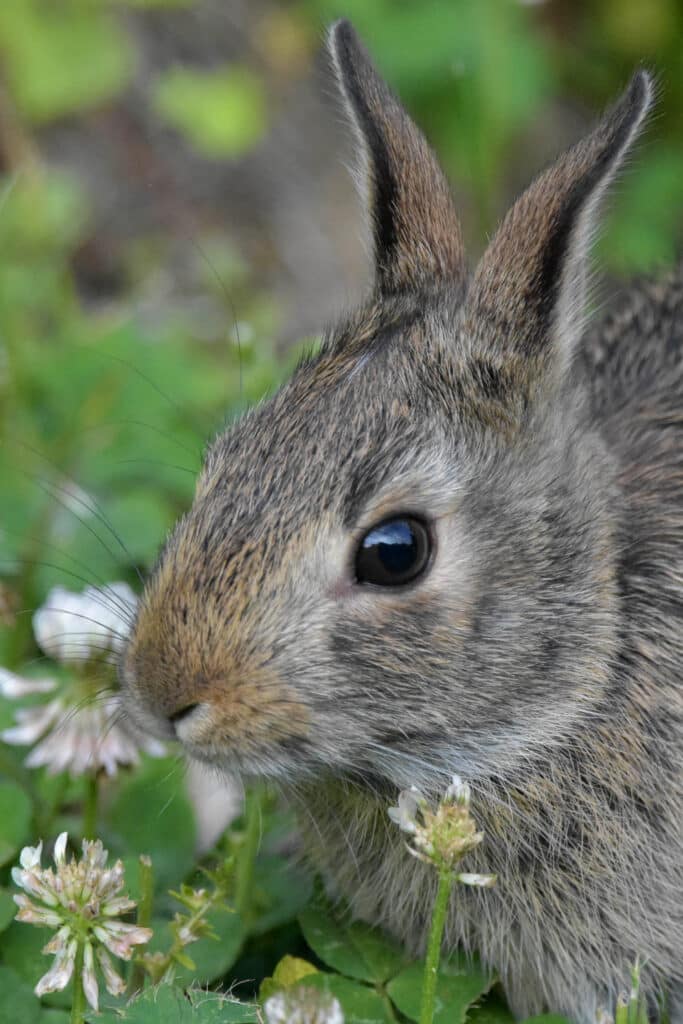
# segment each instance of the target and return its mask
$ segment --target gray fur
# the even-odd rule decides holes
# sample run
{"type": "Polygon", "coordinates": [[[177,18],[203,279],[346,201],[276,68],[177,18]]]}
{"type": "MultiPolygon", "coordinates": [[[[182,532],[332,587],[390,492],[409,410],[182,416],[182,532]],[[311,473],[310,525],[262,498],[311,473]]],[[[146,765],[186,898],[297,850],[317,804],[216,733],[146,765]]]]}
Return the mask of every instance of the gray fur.
{"type": "Polygon", "coordinates": [[[587,246],[597,203],[645,117],[652,88],[642,72],[593,133],[539,177],[506,218],[469,284],[464,277],[458,240],[444,244],[446,226],[452,223],[427,145],[380,80],[348,24],[332,29],[331,46],[347,102],[362,104],[367,169],[394,182],[373,192],[377,270],[374,293],[276,395],[212,443],[193,506],[172,534],[146,589],[121,673],[130,716],[157,735],[179,735],[189,754],[234,771],[269,774],[294,796],[311,856],[356,914],[386,926],[416,950],[423,946],[435,877],[410,857],[385,811],[398,789],[414,783],[435,796],[455,771],[471,781],[474,816],[487,837],[466,867],[499,873],[496,889],[455,893],[445,941],[478,951],[499,970],[514,1010],[521,1015],[548,1008],[589,1024],[600,1006],[610,1011],[638,956],[649,1001],[666,992],[678,1023],[683,982],[683,703],[680,677],[683,652],[683,273],[634,287],[604,324],[580,334],[587,246]],[[386,515],[416,513],[432,522],[437,548],[432,568],[419,582],[400,590],[375,590],[353,582],[353,555],[362,533],[386,515]]]}

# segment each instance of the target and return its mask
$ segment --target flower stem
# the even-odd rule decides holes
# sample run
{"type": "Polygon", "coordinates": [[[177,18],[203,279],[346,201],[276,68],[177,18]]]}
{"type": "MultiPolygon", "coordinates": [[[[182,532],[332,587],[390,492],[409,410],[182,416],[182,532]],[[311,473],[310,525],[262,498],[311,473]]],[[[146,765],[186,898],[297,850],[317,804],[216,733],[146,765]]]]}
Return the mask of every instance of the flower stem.
{"type": "Polygon", "coordinates": [[[83,839],[95,840],[97,832],[98,790],[98,778],[96,773],[85,775],[85,781],[86,785],[85,792],[83,814],[83,839]]]}
{"type": "Polygon", "coordinates": [[[70,1024],[83,1024],[83,1015],[85,1007],[85,998],[83,986],[83,978],[84,944],[82,940],[78,944],[76,953],[73,977],[73,995],[70,1024]]]}
{"type": "Polygon", "coordinates": [[[261,835],[262,813],[262,790],[258,787],[254,787],[246,798],[245,816],[246,820],[244,842],[237,856],[236,875],[235,909],[243,919],[248,915],[252,889],[255,860],[261,835]]]}
{"type": "MultiPolygon", "coordinates": [[[[148,928],[151,924],[153,903],[154,887],[153,870],[151,858],[142,854],[139,858],[139,878],[140,898],[137,910],[137,926],[148,928]]],[[[144,987],[145,972],[142,963],[136,962],[133,967],[128,986],[128,994],[133,995],[144,987]]]]}
{"type": "Polygon", "coordinates": [[[444,927],[451,889],[454,881],[452,871],[440,871],[437,892],[434,904],[423,979],[419,1024],[432,1024],[435,1006],[436,987],[444,927]]]}

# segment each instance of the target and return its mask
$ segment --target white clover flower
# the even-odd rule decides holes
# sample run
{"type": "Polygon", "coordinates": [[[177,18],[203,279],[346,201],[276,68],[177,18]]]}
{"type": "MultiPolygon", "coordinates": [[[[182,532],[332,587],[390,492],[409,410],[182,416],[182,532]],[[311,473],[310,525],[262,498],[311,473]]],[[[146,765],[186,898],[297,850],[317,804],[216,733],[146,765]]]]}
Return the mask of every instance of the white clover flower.
{"type": "Polygon", "coordinates": [[[406,845],[410,853],[417,858],[436,867],[441,871],[453,873],[454,878],[463,884],[478,887],[489,887],[496,883],[496,875],[491,875],[467,872],[455,873],[456,866],[465,855],[479,845],[483,839],[483,833],[478,832],[470,811],[471,788],[456,775],[452,775],[452,780],[436,810],[432,810],[426,798],[414,787],[399,793],[398,806],[387,809],[390,819],[412,838],[406,845]]]}
{"type": "Polygon", "coordinates": [[[33,615],[33,630],[37,642],[46,654],[63,663],[81,662],[90,657],[109,651],[109,660],[122,650],[131,627],[137,602],[137,597],[126,582],[116,582],[103,587],[87,587],[79,594],[58,586],[51,590],[46,601],[33,615]]]}
{"type": "Polygon", "coordinates": [[[265,1003],[263,1008],[265,1013],[267,1024],[344,1024],[344,1017],[341,1006],[337,999],[329,994],[304,985],[272,995],[265,1003]]]}
{"type": "Polygon", "coordinates": [[[104,588],[87,587],[83,594],[76,594],[59,587],[52,589],[46,603],[34,614],[33,623],[36,639],[43,649],[57,660],[70,663],[74,674],[72,681],[60,684],[53,678],[29,679],[0,668],[0,694],[11,699],[39,693],[59,692],[45,704],[19,709],[15,712],[15,725],[0,732],[0,739],[9,744],[35,746],[25,761],[28,767],[45,766],[51,774],[67,770],[74,776],[105,770],[108,775],[115,774],[119,765],[136,765],[141,751],[160,757],[165,752],[162,743],[135,732],[130,724],[120,724],[120,704],[116,692],[102,693],[102,676],[108,673],[114,685],[113,661],[122,648],[134,614],[136,597],[126,583],[114,583],[104,588]],[[88,666],[89,661],[96,663],[97,677],[88,666]]]}
{"type": "Polygon", "coordinates": [[[19,908],[15,920],[59,929],[42,950],[55,958],[51,967],[35,986],[37,996],[65,988],[72,976],[79,946],[83,948],[82,986],[88,1003],[94,1010],[98,1010],[99,988],[95,967],[99,965],[107,990],[114,995],[123,994],[125,983],[115,969],[108,951],[121,959],[131,960],[134,946],[145,944],[152,936],[152,930],[117,920],[118,915],[131,911],[136,905],[134,901],[120,894],[124,884],[124,868],[120,859],[107,868],[108,854],[100,841],[83,841],[81,861],[66,858],[67,832],[58,837],[54,847],[55,870],[41,867],[42,841],[35,847],[26,847],[21,851],[20,866],[12,869],[13,882],[25,891],[12,897],[19,908]]]}

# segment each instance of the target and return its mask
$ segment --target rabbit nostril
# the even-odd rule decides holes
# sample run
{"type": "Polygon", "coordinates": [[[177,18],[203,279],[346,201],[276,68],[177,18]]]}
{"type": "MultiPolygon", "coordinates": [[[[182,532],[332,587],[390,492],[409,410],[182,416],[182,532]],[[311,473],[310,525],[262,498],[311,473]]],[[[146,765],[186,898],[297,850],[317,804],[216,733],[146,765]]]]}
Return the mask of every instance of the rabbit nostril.
{"type": "Polygon", "coordinates": [[[168,718],[171,724],[175,726],[192,713],[199,705],[196,701],[181,708],[177,711],[169,715],[168,718]]]}

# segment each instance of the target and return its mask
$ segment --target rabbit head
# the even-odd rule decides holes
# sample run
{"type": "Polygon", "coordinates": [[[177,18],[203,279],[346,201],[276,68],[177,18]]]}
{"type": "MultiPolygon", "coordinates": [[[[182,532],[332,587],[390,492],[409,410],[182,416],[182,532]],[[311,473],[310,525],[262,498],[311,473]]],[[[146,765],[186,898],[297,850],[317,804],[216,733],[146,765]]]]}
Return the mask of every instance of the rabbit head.
{"type": "Polygon", "coordinates": [[[358,142],[361,181],[371,219],[375,269],[374,288],[362,307],[329,332],[319,352],[303,362],[278,394],[249,412],[210,446],[192,507],[169,538],[144,593],[121,670],[127,708],[134,720],[153,734],[179,738],[191,755],[226,768],[288,779],[321,772],[430,788],[454,770],[469,776],[503,772],[539,747],[551,745],[600,701],[616,641],[618,594],[611,462],[591,424],[573,358],[583,327],[588,249],[600,200],[637,134],[652,98],[651,79],[641,71],[595,129],[534,181],[503,220],[472,276],[466,271],[461,235],[446,181],[424,138],[377,73],[349,23],[340,22],[331,29],[328,48],[358,142]]]}

